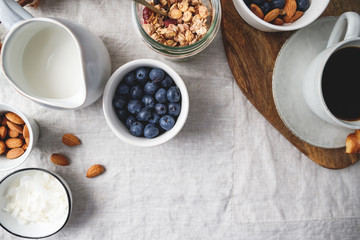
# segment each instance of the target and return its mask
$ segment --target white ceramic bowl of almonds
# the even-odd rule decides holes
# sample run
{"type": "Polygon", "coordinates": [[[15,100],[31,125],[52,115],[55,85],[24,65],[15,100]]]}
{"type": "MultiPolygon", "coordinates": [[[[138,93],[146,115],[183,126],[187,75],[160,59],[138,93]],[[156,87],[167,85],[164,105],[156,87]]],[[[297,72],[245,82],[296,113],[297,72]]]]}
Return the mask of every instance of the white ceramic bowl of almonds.
{"type": "Polygon", "coordinates": [[[0,136],[0,148],[4,148],[4,144],[7,149],[8,149],[5,143],[11,137],[8,135],[10,130],[9,125],[4,123],[7,121],[13,120],[12,124],[10,124],[10,127],[14,127],[19,129],[19,133],[23,131],[25,125],[27,126],[28,132],[28,139],[27,142],[21,133],[14,139],[19,139],[23,142],[23,146],[25,144],[27,145],[26,149],[25,146],[23,154],[19,148],[19,152],[14,151],[12,155],[12,159],[7,158],[6,152],[0,155],[0,171],[4,171],[12,169],[18,166],[24,162],[29,156],[33,148],[36,144],[38,140],[39,134],[39,128],[36,122],[32,119],[28,117],[22,112],[16,108],[6,104],[0,102],[0,113],[1,119],[0,124],[0,133],[4,134],[3,133],[3,128],[1,126],[5,126],[6,132],[7,132],[5,138],[4,135],[2,140],[0,136]],[[17,117],[14,115],[10,115],[10,120],[3,116],[7,113],[13,113],[22,119],[24,123],[20,124],[15,120],[11,119],[13,117],[17,117]],[[6,118],[6,120],[3,119],[6,118]]]}
{"type": "Polygon", "coordinates": [[[277,25],[270,23],[266,22],[254,14],[245,3],[244,0],[233,0],[234,5],[236,9],[239,14],[249,25],[262,31],[268,32],[291,31],[299,29],[304,27],[308,25],[317,19],[323,12],[326,8],[330,0],[310,0],[310,6],[299,19],[291,23],[286,23],[283,25],[277,25]]]}
{"type": "Polygon", "coordinates": [[[14,171],[0,181],[0,226],[10,233],[18,237],[35,239],[48,237],[60,231],[65,226],[69,219],[72,211],[72,196],[70,188],[63,178],[52,172],[39,168],[27,168],[14,171]]]}

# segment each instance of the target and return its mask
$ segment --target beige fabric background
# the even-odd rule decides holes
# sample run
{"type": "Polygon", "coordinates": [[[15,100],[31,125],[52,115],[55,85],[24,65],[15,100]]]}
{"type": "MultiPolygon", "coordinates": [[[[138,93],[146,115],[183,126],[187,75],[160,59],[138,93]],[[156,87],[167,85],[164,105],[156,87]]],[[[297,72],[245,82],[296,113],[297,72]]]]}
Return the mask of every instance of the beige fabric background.
{"type": "MultiPolygon", "coordinates": [[[[54,171],[66,179],[73,192],[74,206],[72,217],[64,229],[49,239],[212,239],[360,239],[359,164],[340,171],[331,171],[316,165],[285,140],[252,106],[241,93],[234,81],[226,60],[220,32],[212,44],[201,54],[186,62],[170,62],[155,54],[143,44],[134,31],[130,17],[131,0],[42,0],[39,10],[30,10],[36,17],[51,16],[65,18],[85,25],[102,39],[110,51],[113,71],[128,61],[145,57],[162,60],[174,68],[182,76],[189,90],[191,106],[188,120],[184,128],[176,138],[161,146],[146,149],[134,147],[121,142],[110,130],[103,115],[101,99],[86,109],[64,112],[44,108],[30,101],[14,91],[1,74],[0,79],[0,101],[18,107],[36,120],[41,128],[40,139],[30,158],[21,167],[41,167],[54,171]],[[82,145],[71,149],[61,144],[61,135],[68,132],[75,133],[82,141],[82,145]],[[85,179],[86,169],[95,162],[106,166],[106,173],[95,179],[85,179]],[[67,167],[54,166],[48,158],[55,152],[65,153],[71,160],[71,165],[67,167]]],[[[0,240],[16,239],[0,228],[0,240]]],[[[6,29],[0,25],[0,32],[2,39],[6,34],[6,29]]],[[[9,171],[0,173],[2,179],[9,171]]]]}

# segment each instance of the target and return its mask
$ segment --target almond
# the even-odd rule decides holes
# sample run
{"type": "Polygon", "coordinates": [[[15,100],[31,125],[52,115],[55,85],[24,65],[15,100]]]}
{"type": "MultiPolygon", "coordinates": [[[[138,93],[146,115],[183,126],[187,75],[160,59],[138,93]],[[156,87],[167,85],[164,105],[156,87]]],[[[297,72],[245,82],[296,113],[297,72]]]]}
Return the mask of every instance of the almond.
{"type": "Polygon", "coordinates": [[[0,141],[0,155],[4,153],[5,153],[6,149],[6,146],[4,142],[2,141],[0,141]]]}
{"type": "Polygon", "coordinates": [[[88,169],[86,177],[88,178],[92,178],[97,176],[104,172],[104,167],[100,165],[97,164],[92,166],[88,169]]]}
{"type": "Polygon", "coordinates": [[[65,145],[70,146],[76,146],[80,144],[80,140],[74,135],[72,134],[64,134],[62,138],[62,141],[65,145]]]}
{"type": "Polygon", "coordinates": [[[0,129],[0,139],[3,140],[7,137],[7,131],[8,133],[7,128],[6,126],[1,126],[0,129]]]}
{"type": "Polygon", "coordinates": [[[20,126],[9,121],[7,121],[7,125],[9,128],[10,129],[17,132],[22,134],[23,128],[20,126]]]}
{"type": "Polygon", "coordinates": [[[69,161],[68,160],[65,156],[60,154],[54,153],[53,155],[52,153],[50,160],[51,158],[51,160],[54,164],[62,166],[66,166],[69,165],[69,161]]]}
{"type": "Polygon", "coordinates": [[[9,112],[5,114],[5,117],[10,121],[14,123],[19,125],[24,124],[24,122],[21,117],[20,118],[17,114],[10,112],[9,112]]]}
{"type": "Polygon", "coordinates": [[[273,21],[275,19],[279,16],[280,12],[280,9],[276,8],[277,9],[274,9],[267,14],[265,15],[264,20],[264,21],[269,22],[273,21]]]}
{"type": "Polygon", "coordinates": [[[19,133],[10,129],[8,132],[9,137],[12,138],[17,138],[19,135],[19,133]]]}
{"type": "Polygon", "coordinates": [[[297,4],[295,0],[285,0],[285,4],[284,9],[286,13],[289,17],[292,17],[295,13],[297,8],[297,4]]]}
{"type": "Polygon", "coordinates": [[[294,15],[293,15],[291,19],[292,21],[292,22],[297,20],[298,19],[302,16],[303,16],[304,12],[300,11],[296,11],[294,15]]]}
{"type": "Polygon", "coordinates": [[[27,125],[25,125],[23,129],[23,135],[25,139],[30,137],[29,132],[27,125]]]}
{"type": "Polygon", "coordinates": [[[27,145],[26,143],[22,145],[22,149],[25,151],[26,151],[28,147],[28,143],[27,145]]]}
{"type": "Polygon", "coordinates": [[[21,147],[23,145],[23,141],[21,139],[17,138],[10,138],[6,140],[5,143],[7,147],[12,149],[21,147]]]}
{"type": "Polygon", "coordinates": [[[8,121],[6,117],[3,117],[3,118],[0,125],[5,126],[7,126],[7,123],[8,121]]]}
{"type": "Polygon", "coordinates": [[[283,25],[284,23],[284,21],[280,18],[276,18],[272,23],[276,25],[283,25]]]}
{"type": "Polygon", "coordinates": [[[250,7],[251,10],[255,15],[261,19],[264,19],[264,14],[262,10],[257,5],[252,3],[250,7]]]}
{"type": "Polygon", "coordinates": [[[14,159],[20,157],[24,152],[25,151],[21,148],[13,148],[15,149],[10,149],[7,153],[6,157],[9,159],[14,159]]]}
{"type": "Polygon", "coordinates": [[[305,12],[297,11],[296,11],[294,15],[295,16],[290,17],[286,15],[283,18],[284,22],[287,23],[291,23],[300,18],[304,13],[305,12]]]}

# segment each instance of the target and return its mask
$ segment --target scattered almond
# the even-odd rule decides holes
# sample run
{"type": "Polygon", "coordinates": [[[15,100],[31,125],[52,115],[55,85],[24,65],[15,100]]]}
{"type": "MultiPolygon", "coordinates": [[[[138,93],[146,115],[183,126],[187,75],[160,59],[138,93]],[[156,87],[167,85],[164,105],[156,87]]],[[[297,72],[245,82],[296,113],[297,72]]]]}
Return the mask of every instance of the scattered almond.
{"type": "Polygon", "coordinates": [[[287,16],[292,17],[295,13],[297,8],[297,4],[295,0],[285,0],[285,4],[284,9],[286,13],[287,16]]]}
{"type": "Polygon", "coordinates": [[[4,153],[5,153],[6,149],[6,146],[4,142],[2,141],[0,141],[0,155],[4,153]]]}
{"type": "Polygon", "coordinates": [[[274,9],[265,15],[264,20],[264,21],[269,22],[273,21],[274,19],[278,17],[280,13],[280,9],[276,8],[278,9],[274,9]]]}
{"type": "Polygon", "coordinates": [[[16,124],[20,125],[24,124],[24,121],[16,114],[12,112],[9,112],[5,114],[5,117],[10,121],[16,124]]]}
{"type": "Polygon", "coordinates": [[[50,160],[51,158],[51,160],[54,164],[62,166],[66,166],[69,165],[69,161],[68,160],[64,155],[55,153],[53,155],[52,153],[50,160]]]}
{"type": "Polygon", "coordinates": [[[6,138],[7,134],[8,130],[7,132],[7,127],[5,126],[0,126],[0,139],[3,140],[6,138]]]}
{"type": "Polygon", "coordinates": [[[20,126],[9,121],[7,121],[7,125],[9,128],[10,129],[19,133],[22,134],[23,128],[20,126]]]}
{"type": "Polygon", "coordinates": [[[65,145],[70,146],[76,146],[80,144],[80,140],[74,135],[72,134],[64,134],[62,138],[62,141],[65,145]]]}
{"type": "Polygon", "coordinates": [[[6,157],[9,159],[15,159],[21,156],[24,152],[25,151],[21,148],[13,148],[15,149],[11,149],[7,152],[6,157]]]}
{"type": "Polygon", "coordinates": [[[8,148],[12,149],[21,147],[23,145],[23,141],[21,139],[17,138],[10,138],[6,140],[5,143],[8,148]]]}
{"type": "Polygon", "coordinates": [[[88,169],[86,177],[88,178],[92,178],[97,176],[104,172],[104,167],[100,165],[97,164],[92,166],[88,169]]]}
{"type": "Polygon", "coordinates": [[[262,19],[264,19],[264,14],[262,10],[257,5],[252,3],[250,7],[250,10],[258,17],[262,19]]]}

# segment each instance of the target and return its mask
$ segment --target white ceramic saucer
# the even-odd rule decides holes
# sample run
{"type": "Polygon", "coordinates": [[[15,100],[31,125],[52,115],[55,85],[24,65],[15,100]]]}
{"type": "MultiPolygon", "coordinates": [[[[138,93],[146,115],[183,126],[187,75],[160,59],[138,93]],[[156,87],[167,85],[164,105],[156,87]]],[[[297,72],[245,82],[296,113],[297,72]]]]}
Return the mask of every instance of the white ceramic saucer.
{"type": "Polygon", "coordinates": [[[279,53],[274,67],[272,87],[275,104],[278,112],[283,122],[297,137],[310,144],[318,147],[327,148],[335,148],[344,147],[346,138],[349,133],[353,132],[353,130],[332,125],[317,117],[310,109],[307,105],[303,97],[302,90],[302,80],[308,65],[314,57],[324,49],[333,27],[338,17],[326,17],[319,19],[308,26],[294,33],[285,43],[279,53]]]}

